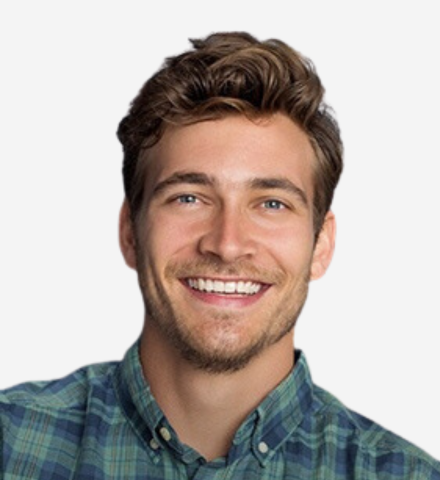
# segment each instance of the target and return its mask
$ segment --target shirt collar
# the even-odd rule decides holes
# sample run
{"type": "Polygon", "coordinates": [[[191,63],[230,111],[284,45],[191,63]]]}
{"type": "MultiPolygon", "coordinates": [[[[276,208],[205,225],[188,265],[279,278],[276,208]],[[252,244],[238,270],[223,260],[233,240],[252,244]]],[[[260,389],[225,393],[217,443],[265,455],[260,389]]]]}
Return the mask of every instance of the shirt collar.
{"type": "MultiPolygon", "coordinates": [[[[287,378],[277,386],[245,420],[236,433],[227,459],[229,463],[251,451],[263,466],[277,450],[291,435],[302,421],[312,405],[313,385],[305,356],[301,351],[295,350],[295,366],[287,378]]],[[[161,447],[173,450],[175,455],[187,464],[201,457],[192,449],[180,443],[175,433],[154,398],[143,373],[139,355],[139,340],[129,350],[116,371],[115,385],[121,405],[129,421],[137,433],[148,445],[151,452],[161,447]],[[169,437],[164,429],[168,431],[169,437]]]]}

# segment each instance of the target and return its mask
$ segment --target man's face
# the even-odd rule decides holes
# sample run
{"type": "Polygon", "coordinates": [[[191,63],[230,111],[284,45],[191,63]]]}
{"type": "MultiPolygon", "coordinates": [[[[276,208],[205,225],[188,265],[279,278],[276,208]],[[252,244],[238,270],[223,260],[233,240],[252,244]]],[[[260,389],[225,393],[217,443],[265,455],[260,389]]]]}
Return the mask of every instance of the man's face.
{"type": "MultiPolygon", "coordinates": [[[[155,329],[161,339],[194,365],[211,372],[233,371],[242,368],[255,356],[277,346],[291,331],[305,301],[310,278],[321,275],[331,257],[330,252],[314,249],[312,169],[314,154],[306,135],[290,120],[281,114],[255,123],[237,116],[169,129],[158,144],[146,153],[147,177],[143,204],[135,226],[135,263],[146,308],[146,329],[155,329]]],[[[323,249],[332,249],[332,239],[327,235],[323,249]]]]}

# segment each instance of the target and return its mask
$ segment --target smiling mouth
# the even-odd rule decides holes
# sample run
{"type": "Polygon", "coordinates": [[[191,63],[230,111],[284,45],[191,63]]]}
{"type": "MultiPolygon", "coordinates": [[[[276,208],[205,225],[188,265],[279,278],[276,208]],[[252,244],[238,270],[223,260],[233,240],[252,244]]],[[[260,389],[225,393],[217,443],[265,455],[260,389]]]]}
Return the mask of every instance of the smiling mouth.
{"type": "Polygon", "coordinates": [[[250,296],[255,295],[265,288],[268,288],[269,285],[251,281],[224,281],[215,279],[197,278],[189,278],[184,280],[191,289],[202,292],[224,295],[239,295],[250,296]]]}

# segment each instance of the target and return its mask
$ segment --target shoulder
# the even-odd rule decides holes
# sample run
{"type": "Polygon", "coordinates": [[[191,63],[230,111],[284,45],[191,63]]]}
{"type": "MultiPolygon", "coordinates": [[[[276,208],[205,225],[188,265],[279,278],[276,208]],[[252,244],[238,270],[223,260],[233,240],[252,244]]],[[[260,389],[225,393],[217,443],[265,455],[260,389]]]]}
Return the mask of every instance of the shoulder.
{"type": "Polygon", "coordinates": [[[335,397],[326,391],[316,386],[314,387],[313,418],[314,427],[322,432],[326,442],[333,442],[340,458],[348,456],[345,460],[361,464],[363,469],[380,476],[376,478],[392,478],[431,479],[440,480],[440,463],[425,452],[409,442],[369,419],[349,409],[335,397]]]}
{"type": "Polygon", "coordinates": [[[26,478],[29,470],[42,471],[57,458],[63,459],[57,467],[71,471],[74,467],[75,460],[85,430],[89,424],[97,424],[100,418],[109,418],[109,421],[120,421],[113,385],[114,372],[118,364],[114,362],[84,367],[61,379],[47,382],[28,382],[0,392],[0,464],[5,471],[12,469],[22,478],[26,478]]]}
{"type": "Polygon", "coordinates": [[[0,391],[0,408],[9,409],[14,406],[26,408],[45,409],[74,409],[82,406],[88,396],[90,389],[106,385],[111,377],[114,370],[119,362],[109,362],[83,367],[63,378],[51,381],[29,382],[18,385],[2,391],[0,391]]]}
{"type": "Polygon", "coordinates": [[[90,399],[110,390],[113,374],[118,362],[110,362],[84,367],[59,380],[40,382],[30,382],[21,384],[0,392],[0,429],[11,432],[31,428],[41,428],[42,423],[47,425],[58,419],[70,419],[74,421],[83,415],[90,403],[90,399]]]}

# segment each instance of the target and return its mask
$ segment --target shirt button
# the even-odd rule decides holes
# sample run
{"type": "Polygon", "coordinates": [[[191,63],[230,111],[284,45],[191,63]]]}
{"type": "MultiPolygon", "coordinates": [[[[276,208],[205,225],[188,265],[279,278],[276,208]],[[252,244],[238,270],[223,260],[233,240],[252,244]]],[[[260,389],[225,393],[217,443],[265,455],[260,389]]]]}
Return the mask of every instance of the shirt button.
{"type": "Polygon", "coordinates": [[[171,435],[168,429],[164,427],[163,427],[159,430],[160,434],[165,441],[168,442],[171,440],[171,435]]]}
{"type": "Polygon", "coordinates": [[[151,439],[149,444],[152,449],[155,450],[159,449],[160,446],[154,438],[151,439]]]}
{"type": "Polygon", "coordinates": [[[264,442],[260,442],[258,445],[258,451],[259,449],[260,453],[265,454],[269,451],[269,449],[268,445],[264,442]]]}

